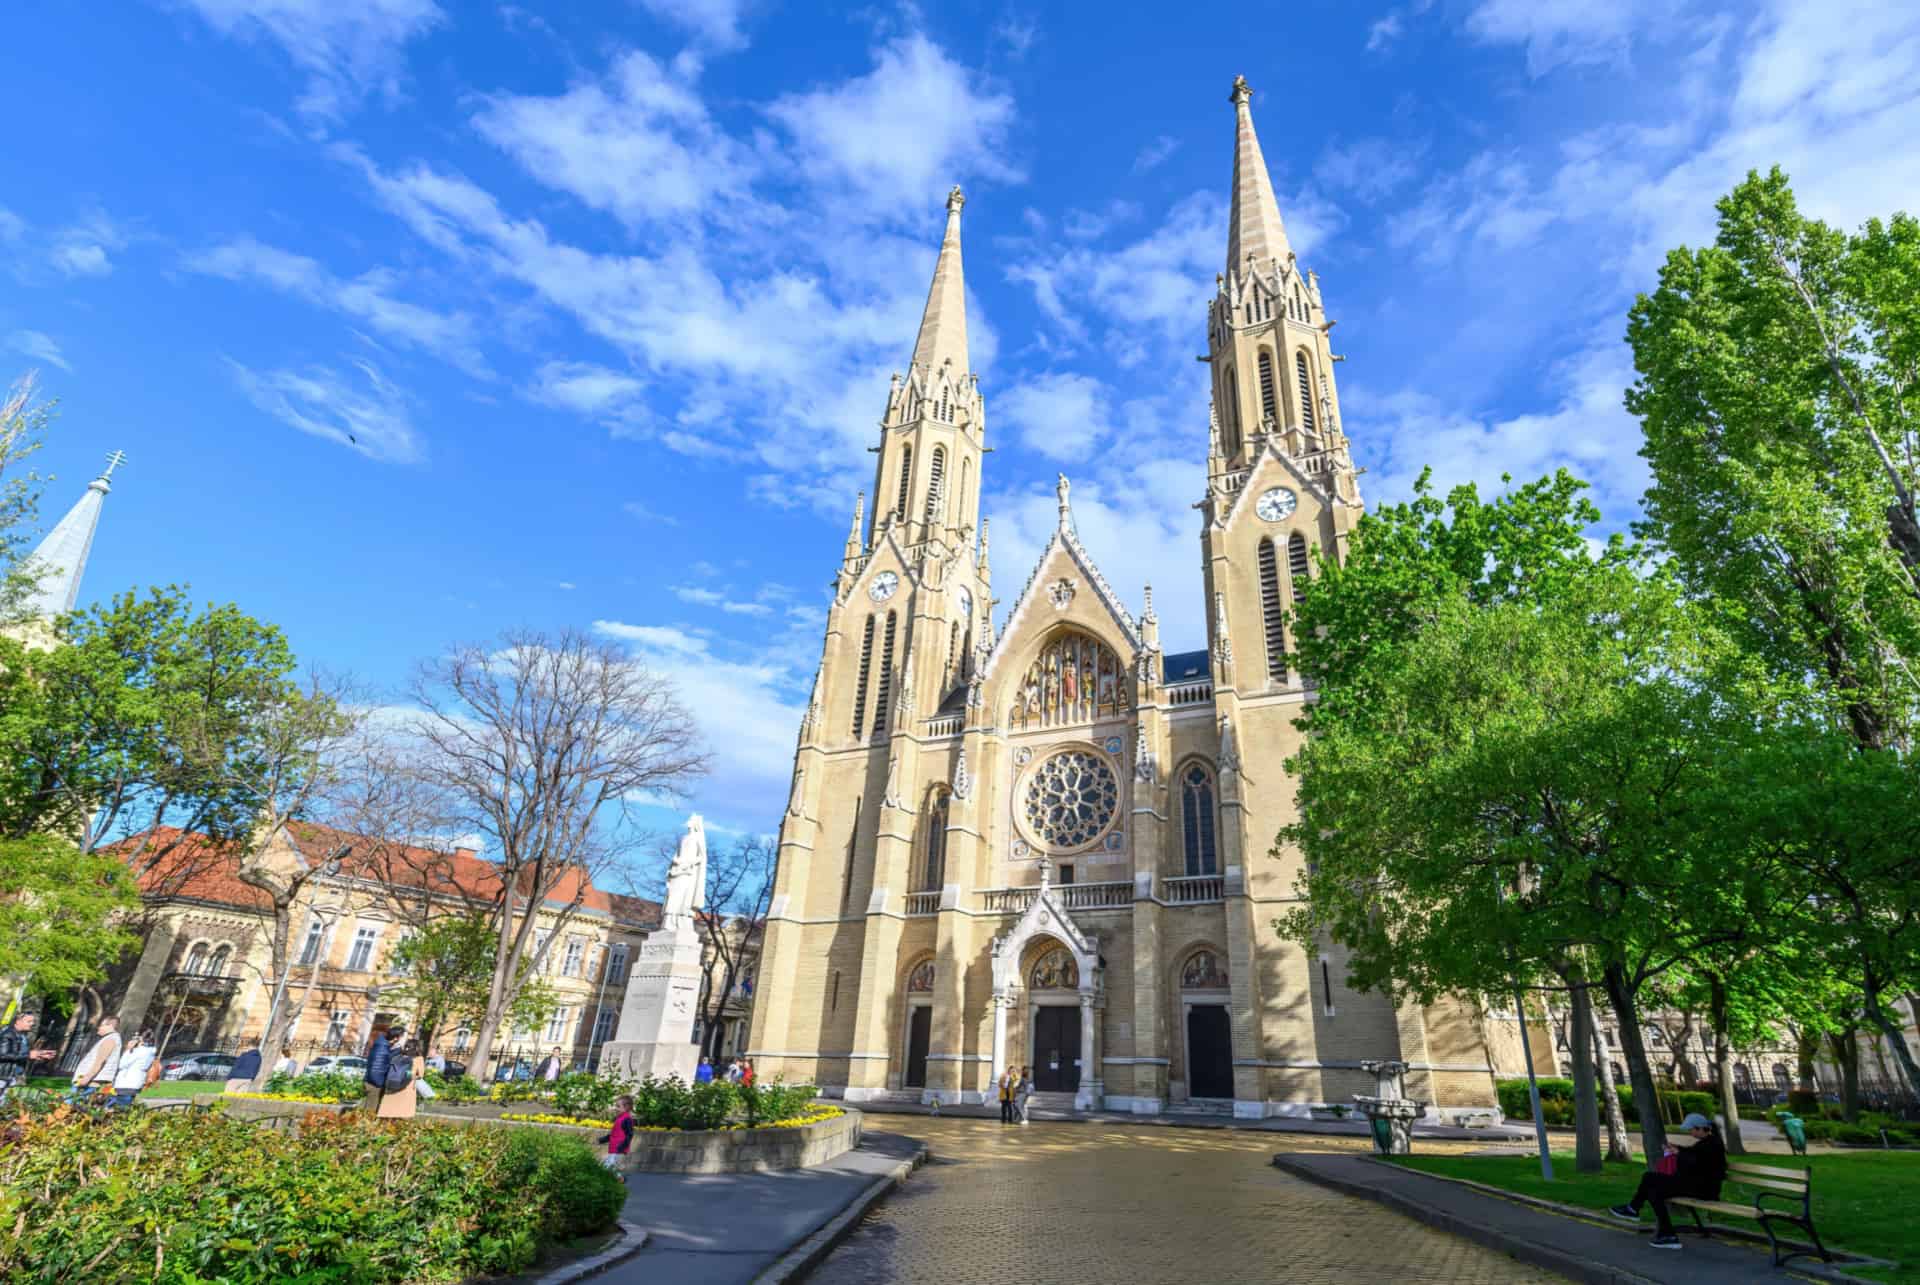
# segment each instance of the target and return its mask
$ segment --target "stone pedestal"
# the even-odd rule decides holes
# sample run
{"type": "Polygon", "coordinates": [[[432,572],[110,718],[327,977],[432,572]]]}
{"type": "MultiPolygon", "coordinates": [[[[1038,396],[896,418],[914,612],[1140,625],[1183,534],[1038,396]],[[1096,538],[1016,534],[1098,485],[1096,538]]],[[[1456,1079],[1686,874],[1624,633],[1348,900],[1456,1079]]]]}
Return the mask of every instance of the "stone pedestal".
{"type": "Polygon", "coordinates": [[[1386,1155],[1411,1154],[1412,1122],[1423,1114],[1425,1104],[1402,1097],[1402,1078],[1408,1064],[1397,1060],[1361,1060],[1360,1067],[1376,1076],[1379,1096],[1355,1096],[1355,1102],[1368,1119],[1376,1151],[1386,1155]]]}
{"type": "Polygon", "coordinates": [[[632,967],[614,1039],[603,1045],[601,1070],[635,1079],[676,1077],[691,1084],[698,1064],[699,1051],[692,1038],[702,973],[700,941],[691,918],[681,918],[676,924],[646,938],[632,967]]]}

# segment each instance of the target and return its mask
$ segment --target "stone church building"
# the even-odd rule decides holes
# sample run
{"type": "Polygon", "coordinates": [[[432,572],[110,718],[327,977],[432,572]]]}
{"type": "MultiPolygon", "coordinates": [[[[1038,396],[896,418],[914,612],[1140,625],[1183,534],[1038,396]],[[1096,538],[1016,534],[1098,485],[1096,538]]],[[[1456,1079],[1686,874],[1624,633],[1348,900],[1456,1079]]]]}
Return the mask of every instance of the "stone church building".
{"type": "Polygon", "coordinates": [[[822,661],[800,732],[750,1041],[760,1075],[812,1081],[849,1100],[983,1101],[1002,1067],[1033,1066],[1039,1091],[1078,1109],[1304,1114],[1376,1089],[1361,1059],[1406,1060],[1406,1091],[1438,1113],[1494,1104],[1493,1072],[1522,1073],[1515,1020],[1462,999],[1428,1007],[1348,990],[1339,946],[1306,952],[1271,927],[1293,896],[1299,854],[1273,850],[1275,833],[1294,817],[1293,784],[1281,767],[1301,739],[1293,723],[1311,694],[1293,663],[1283,615],[1320,558],[1341,559],[1363,504],[1340,408],[1320,282],[1292,254],[1250,114],[1250,89],[1235,81],[1236,145],[1224,269],[1206,318],[1212,393],[1205,494],[1198,496],[1208,644],[1203,652],[1163,653],[1150,588],[1137,615],[1112,588],[1075,532],[1068,479],[1059,479],[1059,524],[996,632],[986,526],[978,511],[986,438],[984,400],[969,366],[957,188],[908,372],[893,378],[880,435],[873,512],[856,505],[828,617],[822,661]]]}

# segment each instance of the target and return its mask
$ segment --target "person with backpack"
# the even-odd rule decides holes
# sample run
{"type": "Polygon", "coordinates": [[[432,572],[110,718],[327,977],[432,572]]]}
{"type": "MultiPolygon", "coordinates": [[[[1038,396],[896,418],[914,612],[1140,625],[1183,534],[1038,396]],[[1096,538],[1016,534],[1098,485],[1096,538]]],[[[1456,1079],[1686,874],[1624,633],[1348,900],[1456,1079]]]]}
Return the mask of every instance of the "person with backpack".
{"type": "Polygon", "coordinates": [[[412,1119],[416,1113],[418,1100],[418,1089],[425,1067],[416,1042],[409,1040],[392,1054],[386,1081],[386,1091],[376,1109],[377,1117],[385,1119],[412,1119]]]}
{"type": "Polygon", "coordinates": [[[632,1112],[633,1098],[629,1095],[621,1095],[616,1102],[617,1112],[608,1134],[602,1140],[607,1144],[607,1152],[602,1158],[602,1165],[619,1173],[620,1158],[630,1151],[634,1127],[632,1112]]]}
{"type": "Polygon", "coordinates": [[[403,1088],[408,1078],[405,1064],[395,1068],[394,1055],[405,1032],[404,1026],[395,1025],[377,1033],[368,1052],[363,1081],[367,1091],[362,1103],[362,1109],[377,1113],[389,1088],[389,1076],[396,1070],[402,1073],[400,1082],[391,1086],[395,1089],[403,1088]]]}

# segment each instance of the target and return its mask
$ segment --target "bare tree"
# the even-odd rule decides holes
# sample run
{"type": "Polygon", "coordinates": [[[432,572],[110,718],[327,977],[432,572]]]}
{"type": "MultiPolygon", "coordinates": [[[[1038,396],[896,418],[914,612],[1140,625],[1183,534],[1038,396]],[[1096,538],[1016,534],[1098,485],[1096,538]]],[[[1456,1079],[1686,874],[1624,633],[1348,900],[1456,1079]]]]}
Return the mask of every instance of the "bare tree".
{"type": "Polygon", "coordinates": [[[419,668],[410,692],[423,713],[413,724],[423,769],[462,826],[483,836],[501,882],[497,946],[490,994],[470,1064],[485,1069],[496,1034],[525,976],[540,967],[545,949],[583,900],[596,875],[623,863],[646,839],[634,824],[633,808],[652,799],[675,795],[706,767],[696,729],[670,683],[614,647],[572,630],[555,633],[511,632],[493,646],[461,645],[419,668]],[[555,930],[534,947],[536,920],[544,906],[551,914],[555,930]]]}
{"type": "Polygon", "coordinates": [[[768,836],[742,836],[726,852],[709,860],[706,904],[695,911],[704,941],[702,994],[699,1006],[703,1033],[703,1054],[711,1059],[719,1055],[726,1005],[748,962],[758,953],[773,888],[775,844],[768,836]]]}

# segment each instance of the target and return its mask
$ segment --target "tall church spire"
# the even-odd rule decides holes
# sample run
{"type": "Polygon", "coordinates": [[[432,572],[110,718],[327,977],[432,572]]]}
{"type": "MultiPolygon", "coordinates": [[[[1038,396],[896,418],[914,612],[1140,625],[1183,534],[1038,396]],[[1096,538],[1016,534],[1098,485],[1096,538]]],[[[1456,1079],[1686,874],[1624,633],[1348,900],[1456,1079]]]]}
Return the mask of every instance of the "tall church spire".
{"type": "Polygon", "coordinates": [[[968,373],[965,297],[960,240],[960,217],[965,198],[958,186],[950,190],[947,202],[947,220],[943,239],[912,357],[913,364],[930,373],[937,373],[948,360],[952,361],[956,378],[968,373]]]}
{"type": "Polygon", "coordinates": [[[73,610],[77,603],[82,579],[105,497],[111,490],[110,476],[114,469],[126,461],[122,451],[112,452],[102,473],[90,483],[82,496],[36,548],[30,561],[39,578],[34,592],[26,602],[27,615],[49,619],[73,610]]]}
{"type": "Polygon", "coordinates": [[[1269,175],[1250,113],[1251,89],[1243,76],[1236,76],[1231,96],[1237,119],[1227,263],[1228,276],[1245,275],[1247,258],[1251,257],[1264,274],[1271,260],[1285,261],[1291,252],[1269,175]]]}

